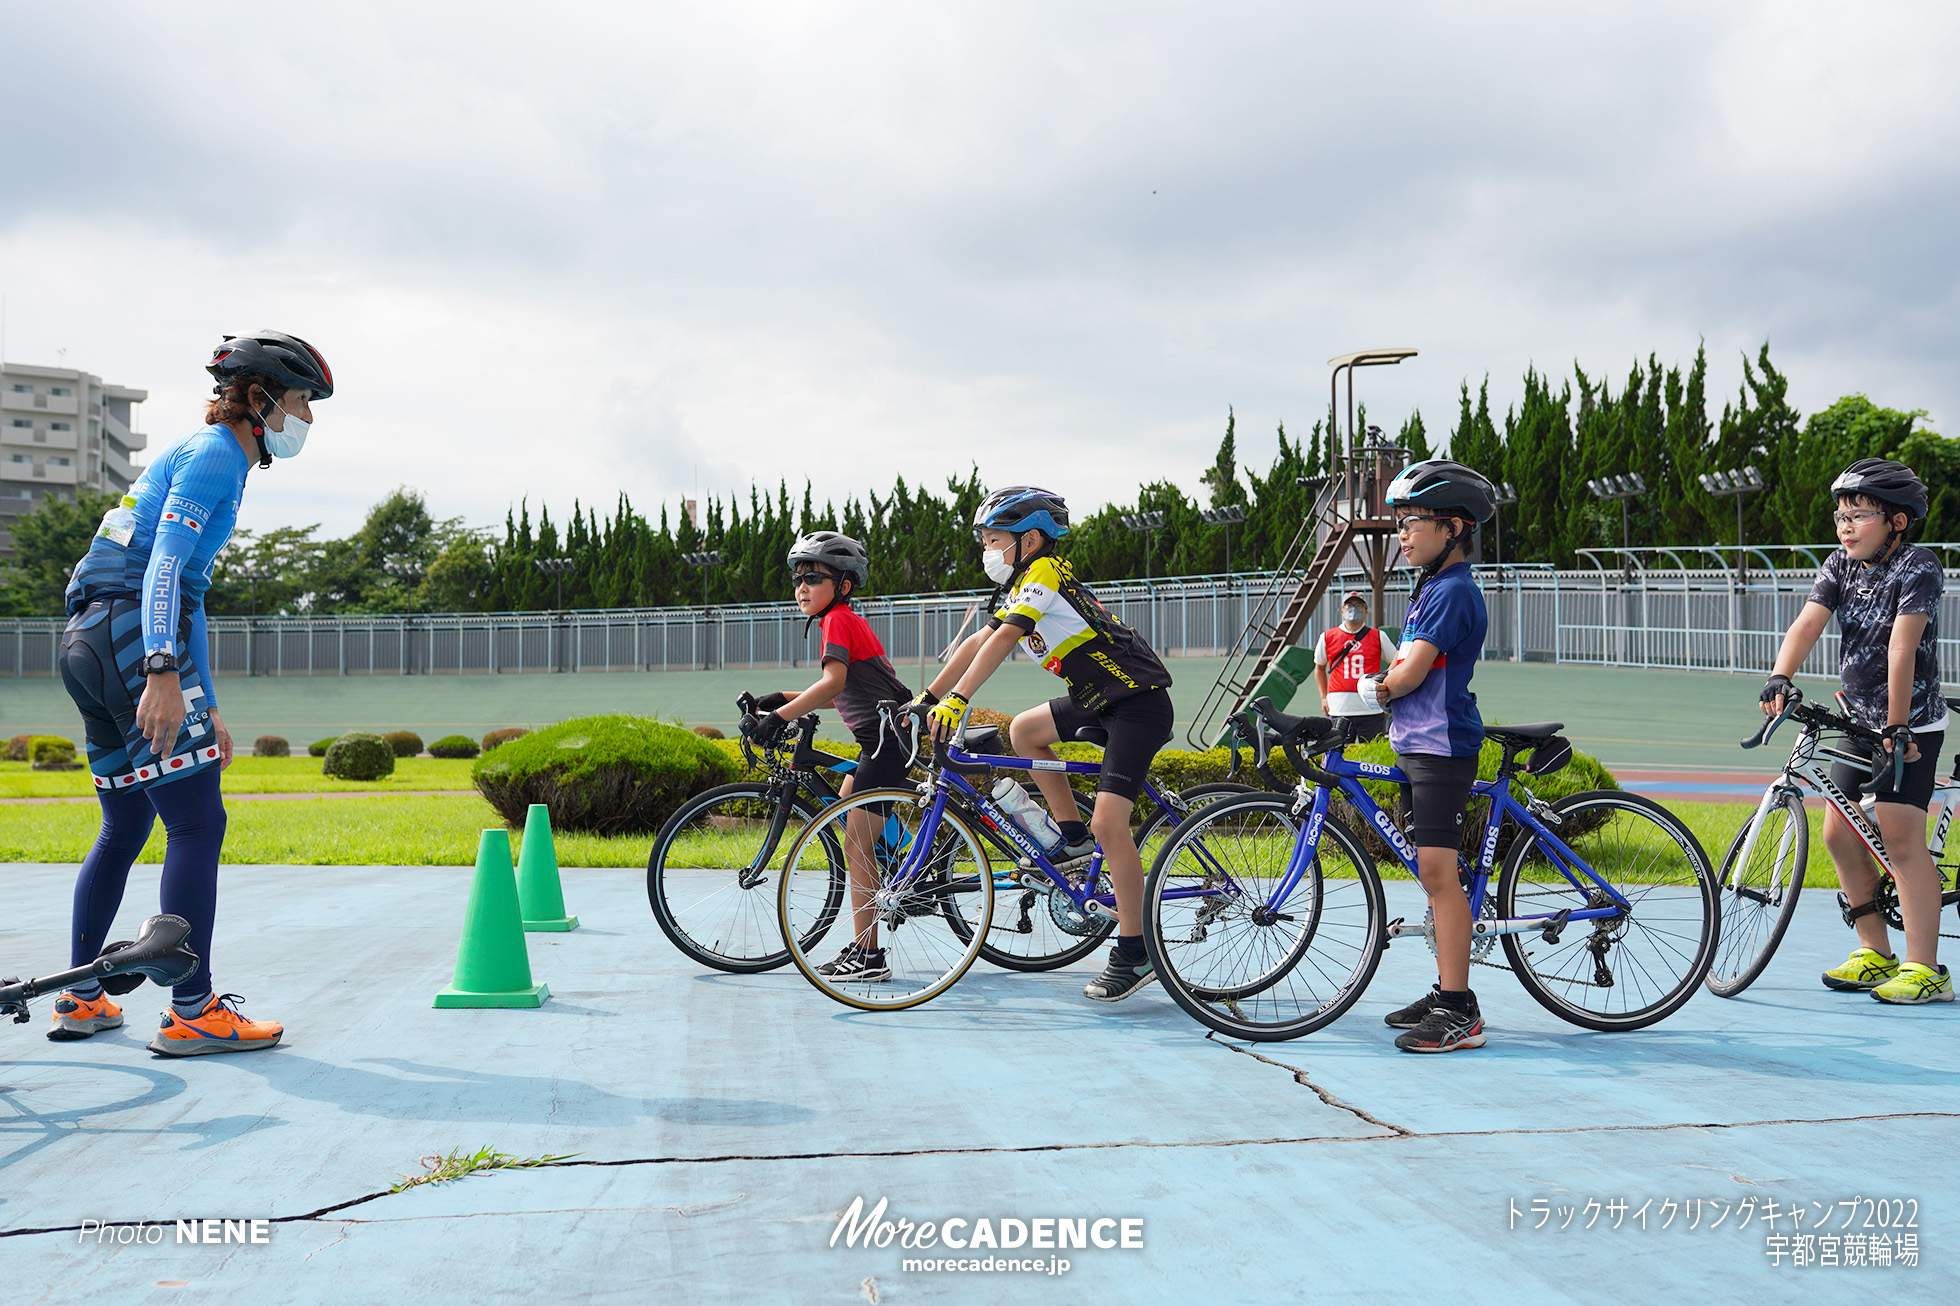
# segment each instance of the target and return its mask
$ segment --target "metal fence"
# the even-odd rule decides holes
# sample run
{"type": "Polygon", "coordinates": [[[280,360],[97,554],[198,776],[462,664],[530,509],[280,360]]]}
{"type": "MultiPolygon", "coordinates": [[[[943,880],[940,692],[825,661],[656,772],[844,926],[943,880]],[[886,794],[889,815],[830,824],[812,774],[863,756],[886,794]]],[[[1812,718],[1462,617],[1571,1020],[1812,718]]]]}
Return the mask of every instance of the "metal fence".
{"type": "MultiPolygon", "coordinates": [[[[518,613],[210,619],[211,654],[217,675],[358,676],[592,673],[727,667],[758,668],[809,665],[819,654],[817,633],[789,603],[778,603],[685,608],[518,613]]],[[[1810,589],[1809,571],[1756,570],[1743,579],[1723,570],[1571,570],[1509,565],[1476,568],[1490,615],[1486,659],[1765,672],[1810,589]]],[[[1100,584],[1093,587],[1105,604],[1166,656],[1223,655],[1242,639],[1268,576],[1239,574],[1100,584]]],[[[858,605],[896,663],[930,661],[980,621],[984,592],[866,599],[858,605]]],[[[17,620],[0,622],[0,678],[56,675],[61,620],[17,620]]],[[[1950,584],[1939,615],[1941,678],[1960,685],[1960,588],[1950,584]]],[[[1412,576],[1395,572],[1385,597],[1383,625],[1397,630],[1406,611],[1412,576]]],[[[1367,585],[1359,573],[1344,573],[1320,603],[1315,630],[1334,624],[1343,592],[1367,585]]],[[[1838,636],[1831,630],[1804,666],[1806,674],[1835,675],[1838,636]]]]}

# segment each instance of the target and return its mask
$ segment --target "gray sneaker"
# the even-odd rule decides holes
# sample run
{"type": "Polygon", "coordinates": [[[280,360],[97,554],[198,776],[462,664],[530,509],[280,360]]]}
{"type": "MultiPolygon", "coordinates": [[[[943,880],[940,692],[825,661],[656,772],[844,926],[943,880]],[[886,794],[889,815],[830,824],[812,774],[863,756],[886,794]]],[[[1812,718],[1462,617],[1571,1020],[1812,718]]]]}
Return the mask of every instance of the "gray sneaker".
{"type": "Polygon", "coordinates": [[[1120,958],[1116,949],[1112,948],[1104,971],[1083,989],[1084,997],[1103,1002],[1116,1002],[1126,999],[1157,978],[1147,956],[1139,962],[1129,964],[1120,958]]]}

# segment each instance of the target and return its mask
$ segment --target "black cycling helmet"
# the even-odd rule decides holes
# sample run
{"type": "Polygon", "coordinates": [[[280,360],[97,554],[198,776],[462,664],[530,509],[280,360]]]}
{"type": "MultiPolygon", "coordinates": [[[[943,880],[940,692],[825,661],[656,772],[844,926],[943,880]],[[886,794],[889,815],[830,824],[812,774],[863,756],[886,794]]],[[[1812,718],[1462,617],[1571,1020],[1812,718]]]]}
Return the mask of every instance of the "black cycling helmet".
{"type": "Polygon", "coordinates": [[[1430,459],[1411,464],[1400,472],[1390,484],[1386,493],[1388,507],[1416,507],[1447,515],[1466,516],[1479,523],[1488,521],[1496,514],[1495,489],[1488,479],[1463,464],[1445,459],[1430,459]]]}
{"type": "Polygon", "coordinates": [[[802,535],[796,540],[787,556],[787,564],[793,571],[798,563],[811,562],[826,566],[842,576],[849,576],[855,581],[855,589],[862,590],[868,583],[868,556],[862,543],[835,531],[821,530],[802,535]]]}
{"type": "Polygon", "coordinates": [[[1928,502],[1925,486],[1911,469],[1896,461],[1877,458],[1867,458],[1853,462],[1831,485],[1833,500],[1846,495],[1865,496],[1907,513],[1909,524],[1925,518],[1928,502]]]}
{"type": "Polygon", "coordinates": [[[1038,528],[1052,543],[1069,533],[1068,509],[1062,497],[1050,491],[1033,486],[1012,486],[993,492],[977,508],[972,523],[974,538],[979,543],[983,528],[1005,531],[1018,535],[1038,528]]]}
{"type": "Polygon", "coordinates": [[[287,389],[309,390],[314,401],[330,398],[334,387],[330,370],[319,352],[299,338],[275,331],[261,331],[245,336],[228,336],[214,351],[206,370],[218,381],[213,392],[221,394],[228,383],[241,378],[266,378],[287,389]]]}

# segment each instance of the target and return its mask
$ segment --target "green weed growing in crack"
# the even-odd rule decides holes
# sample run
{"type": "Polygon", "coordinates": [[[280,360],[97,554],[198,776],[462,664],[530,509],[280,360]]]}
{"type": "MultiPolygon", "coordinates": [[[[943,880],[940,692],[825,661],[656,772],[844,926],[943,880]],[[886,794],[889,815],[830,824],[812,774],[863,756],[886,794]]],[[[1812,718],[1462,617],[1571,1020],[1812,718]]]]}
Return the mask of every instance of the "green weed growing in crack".
{"type": "Polygon", "coordinates": [[[460,1149],[454,1149],[447,1155],[425,1155],[419,1159],[425,1173],[415,1176],[401,1175],[402,1181],[388,1190],[391,1195],[419,1185],[446,1182],[480,1172],[500,1169],[535,1168],[557,1164],[570,1160],[579,1154],[545,1155],[540,1157],[518,1158],[485,1146],[471,1155],[463,1155],[460,1149]]]}

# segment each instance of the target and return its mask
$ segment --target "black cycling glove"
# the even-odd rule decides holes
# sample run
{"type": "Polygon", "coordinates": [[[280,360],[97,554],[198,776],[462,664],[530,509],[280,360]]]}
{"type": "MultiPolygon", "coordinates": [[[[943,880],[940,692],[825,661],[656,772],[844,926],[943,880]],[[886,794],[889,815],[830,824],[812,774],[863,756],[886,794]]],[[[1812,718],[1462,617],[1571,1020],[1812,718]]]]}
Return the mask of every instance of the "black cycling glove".
{"type": "Polygon", "coordinates": [[[1774,674],[1768,678],[1759,696],[1759,702],[1770,703],[1779,697],[1791,697],[1794,693],[1794,687],[1789,677],[1779,674],[1774,674]]]}
{"type": "Polygon", "coordinates": [[[787,705],[792,696],[782,692],[772,692],[756,699],[756,706],[758,713],[766,713],[775,712],[787,705]]]}
{"type": "Polygon", "coordinates": [[[772,748],[779,744],[788,733],[790,728],[790,722],[774,711],[767,711],[760,716],[751,737],[754,743],[761,748],[772,748]]]}

